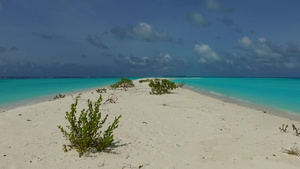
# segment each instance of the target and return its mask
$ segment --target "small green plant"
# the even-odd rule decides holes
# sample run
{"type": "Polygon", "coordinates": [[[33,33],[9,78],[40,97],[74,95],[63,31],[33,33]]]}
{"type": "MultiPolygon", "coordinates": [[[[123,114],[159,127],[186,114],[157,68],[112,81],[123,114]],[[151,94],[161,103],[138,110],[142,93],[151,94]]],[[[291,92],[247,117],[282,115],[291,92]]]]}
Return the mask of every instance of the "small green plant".
{"type": "Polygon", "coordinates": [[[111,89],[116,89],[120,87],[118,83],[118,82],[109,86],[111,89]]]}
{"type": "Polygon", "coordinates": [[[279,130],[282,132],[286,133],[287,131],[288,125],[286,125],[282,124],[282,127],[279,127],[279,130]]]}
{"type": "Polygon", "coordinates": [[[54,96],[53,100],[60,99],[60,98],[64,98],[65,96],[66,95],[62,95],[60,92],[58,95],[54,96]]]}
{"type": "Polygon", "coordinates": [[[99,93],[106,93],[107,91],[107,89],[103,88],[101,89],[96,89],[96,92],[99,93]]]}
{"type": "Polygon", "coordinates": [[[163,94],[167,94],[171,93],[170,91],[177,88],[176,84],[175,83],[170,81],[166,79],[153,79],[155,80],[151,80],[149,84],[149,87],[151,87],[151,91],[150,94],[160,95],[163,94]]]}
{"type": "Polygon", "coordinates": [[[186,84],[183,82],[178,83],[176,84],[177,88],[181,88],[186,84]]]}
{"type": "Polygon", "coordinates": [[[296,128],[296,127],[293,123],[292,125],[294,131],[295,129],[295,135],[298,136],[300,135],[300,130],[299,132],[300,128],[296,128]]]}
{"type": "Polygon", "coordinates": [[[151,81],[151,79],[143,79],[138,81],[140,82],[138,83],[149,82],[151,81]]]}
{"type": "Polygon", "coordinates": [[[124,78],[121,78],[121,81],[119,81],[114,84],[110,85],[110,88],[115,89],[119,88],[123,88],[123,89],[127,90],[127,88],[134,87],[134,85],[132,81],[132,80],[124,78]]]}
{"type": "Polygon", "coordinates": [[[75,98],[73,97],[75,96],[71,95],[72,98],[76,100],[77,99],[81,98],[81,94],[83,93],[79,93],[75,98]]]}
{"type": "Polygon", "coordinates": [[[77,111],[76,109],[78,102],[78,98],[71,106],[71,111],[66,113],[65,117],[69,123],[66,127],[68,131],[63,128],[60,124],[58,127],[66,138],[70,141],[70,145],[68,145],[69,149],[68,150],[66,145],[63,145],[63,150],[68,151],[74,148],[78,151],[80,157],[86,152],[90,150],[102,151],[111,145],[114,140],[113,130],[115,130],[118,126],[119,120],[121,116],[116,117],[112,124],[108,126],[108,127],[104,132],[100,130],[108,118],[108,114],[101,120],[102,115],[99,109],[102,99],[101,94],[98,99],[94,104],[89,99],[87,102],[88,106],[88,110],[82,109],[78,120],[76,116],[77,111]]]}

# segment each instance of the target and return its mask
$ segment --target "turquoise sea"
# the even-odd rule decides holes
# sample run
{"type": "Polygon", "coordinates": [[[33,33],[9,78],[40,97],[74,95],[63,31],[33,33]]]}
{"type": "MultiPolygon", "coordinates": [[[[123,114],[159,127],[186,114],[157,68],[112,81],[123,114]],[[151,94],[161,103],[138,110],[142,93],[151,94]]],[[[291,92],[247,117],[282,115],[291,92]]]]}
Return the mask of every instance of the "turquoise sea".
{"type": "MultiPolygon", "coordinates": [[[[292,112],[300,115],[300,78],[176,78],[171,81],[178,82],[184,82],[189,87],[195,90],[204,91],[216,96],[222,96],[222,98],[229,98],[230,100],[264,106],[288,112],[292,112]]],[[[120,80],[120,78],[40,78],[38,79],[0,79],[0,110],[5,110],[6,108],[13,107],[32,102],[43,100],[47,100],[52,98],[59,93],[65,94],[77,91],[105,86],[112,84],[120,80]]],[[[138,78],[131,78],[132,80],[138,78]]]]}
{"type": "Polygon", "coordinates": [[[120,80],[120,78],[38,78],[36,79],[0,79],[0,110],[7,109],[5,108],[13,107],[32,102],[40,100],[45,100],[53,97],[59,93],[65,94],[68,93],[87,89],[110,85],[120,80]]]}
{"type": "Polygon", "coordinates": [[[178,78],[172,81],[177,82],[184,82],[188,86],[196,90],[203,90],[210,93],[212,95],[220,96],[220,95],[236,101],[258,105],[264,106],[282,111],[295,113],[300,115],[300,78],[178,78]]]}

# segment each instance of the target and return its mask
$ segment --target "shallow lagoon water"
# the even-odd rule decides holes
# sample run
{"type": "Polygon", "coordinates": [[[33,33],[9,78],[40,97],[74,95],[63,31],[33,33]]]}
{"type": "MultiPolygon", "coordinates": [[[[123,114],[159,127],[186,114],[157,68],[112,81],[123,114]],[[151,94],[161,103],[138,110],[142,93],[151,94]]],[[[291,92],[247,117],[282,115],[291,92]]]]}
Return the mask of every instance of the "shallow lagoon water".
{"type": "Polygon", "coordinates": [[[37,79],[0,79],[0,109],[5,109],[9,107],[13,107],[33,101],[44,100],[47,98],[52,98],[59,93],[65,94],[68,93],[82,90],[86,89],[93,88],[110,85],[120,80],[120,78],[39,78],[37,79]]]}
{"type": "Polygon", "coordinates": [[[179,82],[184,82],[188,86],[192,87],[196,90],[204,90],[213,94],[221,95],[229,98],[234,100],[238,100],[251,103],[258,105],[265,106],[283,111],[293,112],[300,115],[300,78],[177,78],[172,81],[179,82]]]}

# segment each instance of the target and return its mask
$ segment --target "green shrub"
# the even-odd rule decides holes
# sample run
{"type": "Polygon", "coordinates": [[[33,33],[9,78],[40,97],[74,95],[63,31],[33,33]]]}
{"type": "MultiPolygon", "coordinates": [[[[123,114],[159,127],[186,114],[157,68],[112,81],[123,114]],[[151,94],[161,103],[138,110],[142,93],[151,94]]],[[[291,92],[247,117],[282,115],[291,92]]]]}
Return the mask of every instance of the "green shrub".
{"type": "Polygon", "coordinates": [[[280,126],[279,129],[281,132],[285,132],[286,134],[288,126],[289,125],[284,125],[283,123],[281,128],[280,126]]]}
{"type": "Polygon", "coordinates": [[[65,96],[66,95],[62,95],[60,92],[58,95],[54,96],[53,100],[60,99],[60,98],[64,98],[65,96]]]}
{"type": "Polygon", "coordinates": [[[107,89],[103,88],[101,89],[96,89],[96,92],[99,93],[106,93],[107,91],[107,89]]]}
{"type": "MultiPolygon", "coordinates": [[[[77,111],[76,109],[78,102],[78,98],[71,106],[71,111],[66,113],[65,118],[69,121],[69,125],[65,127],[69,129],[69,131],[65,130],[60,124],[58,127],[66,138],[70,141],[70,146],[69,144],[70,149],[74,148],[78,150],[79,156],[81,156],[86,152],[90,150],[102,151],[108,147],[112,144],[114,135],[112,131],[118,127],[119,120],[121,116],[115,118],[114,122],[110,125],[108,127],[104,132],[100,130],[107,119],[108,115],[101,119],[102,116],[100,111],[99,113],[99,109],[102,99],[101,94],[98,100],[94,104],[89,99],[87,102],[88,106],[88,110],[82,109],[78,120],[76,116],[77,111]]],[[[64,145],[64,151],[69,151],[66,147],[68,146],[64,145]]]]}
{"type": "Polygon", "coordinates": [[[151,79],[143,79],[138,81],[140,82],[138,83],[149,82],[151,81],[151,79]]]}
{"type": "Polygon", "coordinates": [[[116,89],[120,87],[119,82],[116,83],[109,86],[111,89],[116,89]]]}
{"type": "Polygon", "coordinates": [[[186,84],[183,82],[178,83],[176,84],[177,88],[181,88],[186,84]]]}
{"type": "Polygon", "coordinates": [[[293,123],[292,126],[294,131],[295,129],[295,134],[296,136],[300,136],[300,128],[297,128],[293,123]]]}
{"type": "Polygon", "coordinates": [[[151,91],[150,94],[157,94],[155,95],[167,94],[172,93],[169,91],[177,88],[177,87],[175,83],[165,79],[155,79],[150,81],[149,86],[151,87],[151,91]]]}
{"type": "Polygon", "coordinates": [[[126,90],[127,88],[134,87],[134,85],[132,81],[132,80],[124,78],[121,78],[121,81],[119,81],[114,84],[110,85],[110,88],[115,89],[120,88],[124,88],[126,90]]]}

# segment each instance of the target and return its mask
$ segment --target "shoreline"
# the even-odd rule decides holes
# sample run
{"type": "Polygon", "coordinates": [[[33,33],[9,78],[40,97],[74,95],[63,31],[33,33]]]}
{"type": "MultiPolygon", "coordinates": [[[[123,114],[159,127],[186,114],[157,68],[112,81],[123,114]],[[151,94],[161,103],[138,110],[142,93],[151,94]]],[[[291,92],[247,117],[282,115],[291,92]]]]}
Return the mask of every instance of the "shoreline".
{"type": "Polygon", "coordinates": [[[106,86],[119,80],[119,78],[37,78],[30,79],[26,78],[26,79],[10,79],[0,79],[5,81],[0,81],[2,82],[9,81],[8,85],[3,86],[5,90],[3,98],[0,100],[4,100],[0,104],[0,112],[13,108],[27,105],[28,104],[33,104],[37,102],[46,101],[53,98],[56,95],[60,93],[65,94],[70,94],[82,91],[91,90],[100,86],[106,86]],[[14,86],[19,88],[20,90],[9,89],[11,88],[8,86],[14,86]],[[18,84],[22,84],[23,81],[25,85],[15,85],[18,84]],[[7,97],[9,99],[3,99],[7,97]],[[51,85],[46,85],[49,83],[51,85]]]}
{"type": "MultiPolygon", "coordinates": [[[[49,101],[53,101],[53,99],[56,95],[60,94],[58,93],[54,94],[45,95],[37,97],[36,97],[25,100],[10,103],[6,103],[2,105],[4,107],[0,107],[0,113],[1,113],[17,108],[25,106],[32,105],[40,103],[49,101]]],[[[106,88],[110,85],[102,85],[104,86],[90,88],[82,89],[75,90],[62,93],[59,93],[64,95],[66,96],[69,96],[83,92],[87,92],[95,90],[101,88],[106,88]]]]}
{"type": "MultiPolygon", "coordinates": [[[[264,113],[258,110],[244,107],[207,96],[191,90],[179,88],[166,95],[150,95],[148,83],[139,83],[138,80],[133,80],[136,86],[127,90],[111,90],[102,94],[103,100],[100,110],[104,115],[109,113],[108,123],[121,114],[119,126],[114,132],[114,144],[110,152],[92,153],[79,158],[75,149],[69,152],[63,152],[62,145],[68,143],[56,125],[68,125],[65,117],[65,112],[70,110],[70,105],[76,101],[69,95],[62,99],[42,102],[12,109],[0,114],[0,169],[13,168],[22,168],[26,169],[37,168],[104,168],[108,169],[121,168],[125,169],[140,168],[144,169],[163,168],[169,169],[182,168],[196,169],[201,168],[268,168],[273,169],[290,168],[295,169],[300,167],[299,157],[283,153],[283,150],[300,146],[299,137],[295,136],[290,124],[300,125],[298,121],[264,113]],[[103,104],[112,92],[119,98],[116,103],[103,104]],[[288,131],[284,133],[277,129],[283,124],[289,125],[288,131]]],[[[87,98],[94,101],[98,98],[99,94],[93,90],[83,91],[78,104],[78,114],[86,105],[87,98]]]]}
{"type": "MultiPolygon", "coordinates": [[[[227,102],[252,109],[258,110],[263,112],[266,111],[266,113],[277,116],[290,119],[293,120],[299,120],[300,122],[300,114],[293,112],[285,110],[282,110],[270,107],[249,102],[242,100],[231,98],[225,95],[217,94],[219,93],[214,93],[204,90],[193,88],[195,87],[185,85],[183,88],[189,90],[193,91],[200,94],[220,100],[220,101],[227,102]]],[[[0,113],[1,113],[17,108],[25,106],[32,105],[43,102],[51,101],[55,95],[59,94],[60,93],[56,93],[58,94],[41,96],[29,99],[26,101],[20,101],[12,103],[4,104],[2,108],[1,106],[0,113]]],[[[102,85],[104,86],[89,88],[76,90],[63,93],[65,96],[69,96],[83,92],[86,92],[98,89],[99,88],[106,88],[110,85],[102,85]]],[[[138,81],[142,79],[149,79],[147,78],[142,78],[140,79],[135,79],[135,81],[138,81]]],[[[164,78],[167,79],[172,80],[172,78],[164,78]]]]}
{"type": "MultiPolygon", "coordinates": [[[[267,106],[257,104],[243,100],[240,100],[235,98],[231,98],[225,95],[204,90],[200,89],[197,89],[191,86],[185,85],[183,88],[209,97],[217,99],[221,101],[230,103],[235,104],[239,106],[246,107],[252,109],[261,111],[264,113],[269,113],[269,114],[293,120],[299,120],[300,122],[300,114],[286,110],[282,110],[267,106]]],[[[53,95],[49,95],[41,96],[29,99],[25,101],[16,101],[18,102],[4,104],[3,107],[0,107],[0,113],[2,113],[10,110],[13,109],[25,106],[32,105],[43,102],[51,101],[55,95],[59,94],[60,93],[57,93],[53,95]]],[[[90,88],[75,90],[66,92],[61,94],[64,94],[65,96],[69,96],[83,92],[86,92],[98,89],[99,88],[106,88],[110,85],[102,85],[104,86],[90,88]]],[[[138,82],[139,80],[152,78],[154,77],[150,77],[148,78],[143,78],[132,80],[138,82]]],[[[172,78],[164,78],[167,79],[172,80],[172,78]]]]}
{"type": "MultiPolygon", "coordinates": [[[[230,103],[235,104],[239,106],[245,107],[256,110],[261,111],[264,113],[269,113],[269,114],[281,117],[290,119],[291,120],[299,120],[300,122],[300,114],[293,112],[285,110],[282,110],[270,107],[263,105],[261,105],[246,101],[228,97],[228,96],[200,89],[197,89],[191,86],[185,85],[183,88],[209,97],[217,99],[221,101],[230,103]]],[[[32,105],[53,100],[53,97],[60,93],[57,93],[53,95],[46,95],[33,98],[23,101],[19,101],[2,105],[4,107],[0,107],[0,113],[2,113],[10,110],[13,109],[25,106],[32,105]]],[[[104,86],[90,88],[75,90],[66,92],[60,94],[64,94],[65,96],[69,96],[83,92],[86,92],[94,90],[101,88],[106,88],[110,85],[102,85],[104,86]]],[[[133,80],[138,82],[138,81],[142,79],[150,79],[154,77],[150,77],[148,78],[143,78],[133,80]]],[[[164,78],[167,79],[172,80],[172,78],[164,78]]]]}
{"type": "Polygon", "coordinates": [[[282,110],[267,106],[257,104],[243,100],[228,97],[228,96],[217,93],[214,93],[209,91],[193,88],[195,87],[188,86],[184,86],[185,89],[193,91],[204,95],[210,97],[217,99],[224,102],[228,102],[234,104],[252,109],[261,111],[264,113],[269,113],[269,114],[281,117],[286,118],[293,120],[300,120],[300,114],[296,112],[292,112],[287,110],[282,110]]]}

